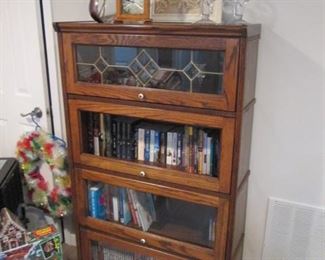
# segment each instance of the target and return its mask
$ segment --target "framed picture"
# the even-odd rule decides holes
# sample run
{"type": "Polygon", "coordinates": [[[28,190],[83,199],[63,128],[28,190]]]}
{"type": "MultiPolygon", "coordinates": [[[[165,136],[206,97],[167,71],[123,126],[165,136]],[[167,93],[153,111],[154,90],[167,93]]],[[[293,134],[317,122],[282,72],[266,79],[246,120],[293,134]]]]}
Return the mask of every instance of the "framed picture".
{"type": "Polygon", "coordinates": [[[147,22],[150,21],[150,0],[116,0],[116,16],[115,21],[143,21],[147,22]]]}
{"type": "MultiPolygon", "coordinates": [[[[151,17],[153,21],[160,22],[188,22],[192,23],[197,21],[201,19],[201,0],[151,0],[151,17]]],[[[210,19],[217,23],[221,23],[222,11],[222,0],[215,0],[213,3],[213,13],[210,15],[210,19]]]]}

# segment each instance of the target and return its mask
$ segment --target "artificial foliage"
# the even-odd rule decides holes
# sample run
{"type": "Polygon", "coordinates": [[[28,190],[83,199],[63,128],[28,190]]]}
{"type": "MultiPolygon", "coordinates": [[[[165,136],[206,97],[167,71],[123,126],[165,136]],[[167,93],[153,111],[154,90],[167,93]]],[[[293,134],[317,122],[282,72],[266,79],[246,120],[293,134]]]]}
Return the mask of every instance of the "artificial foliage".
{"type": "Polygon", "coordinates": [[[17,143],[16,155],[24,174],[28,190],[28,194],[33,203],[47,212],[54,217],[62,217],[68,214],[71,210],[71,180],[67,170],[67,157],[66,146],[64,142],[56,137],[41,130],[37,130],[23,135],[17,143]],[[53,178],[53,188],[50,188],[48,182],[42,174],[41,167],[44,163],[48,164],[50,170],[53,178]]]}

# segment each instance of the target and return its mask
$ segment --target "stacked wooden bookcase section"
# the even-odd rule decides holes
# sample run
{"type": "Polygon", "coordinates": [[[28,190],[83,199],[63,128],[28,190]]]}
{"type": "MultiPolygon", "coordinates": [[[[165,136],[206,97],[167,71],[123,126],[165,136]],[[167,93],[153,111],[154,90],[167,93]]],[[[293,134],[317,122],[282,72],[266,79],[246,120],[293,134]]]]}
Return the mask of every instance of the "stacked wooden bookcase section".
{"type": "Polygon", "coordinates": [[[80,259],[241,259],[243,246],[246,200],[249,169],[249,159],[255,87],[255,79],[258,41],[260,32],[260,25],[211,26],[172,24],[122,25],[68,22],[55,24],[59,42],[62,78],[70,156],[70,165],[73,176],[74,212],[76,221],[80,259]]]}

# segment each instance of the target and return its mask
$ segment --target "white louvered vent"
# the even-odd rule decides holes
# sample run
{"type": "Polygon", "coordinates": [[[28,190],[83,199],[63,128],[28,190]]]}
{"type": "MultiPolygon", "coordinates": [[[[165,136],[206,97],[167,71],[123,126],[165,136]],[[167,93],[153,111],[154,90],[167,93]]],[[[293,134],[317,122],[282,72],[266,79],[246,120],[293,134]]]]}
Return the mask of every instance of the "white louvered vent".
{"type": "Polygon", "coordinates": [[[264,243],[263,254],[263,260],[325,260],[325,209],[310,206],[274,198],[269,198],[269,204],[268,213],[264,243]]]}

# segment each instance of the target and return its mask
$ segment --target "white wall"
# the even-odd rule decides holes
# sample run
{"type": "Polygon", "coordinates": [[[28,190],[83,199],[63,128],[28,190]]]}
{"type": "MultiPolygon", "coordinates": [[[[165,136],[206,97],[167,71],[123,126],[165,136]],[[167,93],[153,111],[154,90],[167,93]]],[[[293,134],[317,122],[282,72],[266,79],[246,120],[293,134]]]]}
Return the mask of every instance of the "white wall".
{"type": "MultiPolygon", "coordinates": [[[[53,17],[54,21],[85,21],[92,20],[89,14],[88,8],[90,0],[52,0],[51,3],[52,3],[53,17]]],[[[115,0],[107,0],[108,12],[109,13],[114,13],[115,11],[115,0]]]]}
{"type": "MultiPolygon", "coordinates": [[[[263,244],[267,206],[267,199],[271,196],[318,206],[323,206],[325,198],[322,194],[325,183],[323,176],[322,161],[325,155],[322,149],[322,139],[325,148],[325,142],[322,137],[325,118],[324,114],[325,108],[322,104],[325,71],[324,66],[324,5],[322,0],[285,0],[281,1],[273,0],[252,0],[248,5],[245,17],[249,22],[262,24],[262,35],[259,52],[255,116],[254,120],[251,165],[251,173],[249,191],[245,247],[245,260],[260,260],[263,244]]],[[[53,0],[52,5],[54,21],[81,20],[89,20],[88,9],[88,0],[71,1],[53,0]]]]}
{"type": "Polygon", "coordinates": [[[324,205],[325,196],[322,196],[323,187],[322,151],[322,143],[324,111],[322,92],[324,88],[324,17],[324,5],[322,0],[307,1],[303,0],[287,1],[250,1],[246,14],[246,19],[251,22],[258,22],[262,24],[262,34],[259,51],[255,115],[254,120],[251,163],[251,173],[249,188],[244,259],[261,259],[267,208],[267,199],[271,196],[318,206],[324,205]]]}

